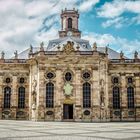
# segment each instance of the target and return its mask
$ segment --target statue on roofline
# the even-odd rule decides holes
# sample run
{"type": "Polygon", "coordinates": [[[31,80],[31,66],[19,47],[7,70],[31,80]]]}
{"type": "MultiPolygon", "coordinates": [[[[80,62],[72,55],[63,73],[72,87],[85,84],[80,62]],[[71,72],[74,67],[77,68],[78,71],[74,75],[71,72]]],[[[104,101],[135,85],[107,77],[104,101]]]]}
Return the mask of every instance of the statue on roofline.
{"type": "Polygon", "coordinates": [[[15,57],[15,59],[18,59],[18,54],[17,49],[14,53],[15,57]]]}
{"type": "Polygon", "coordinates": [[[2,51],[1,54],[1,59],[4,59],[5,55],[4,51],[2,51]]]}

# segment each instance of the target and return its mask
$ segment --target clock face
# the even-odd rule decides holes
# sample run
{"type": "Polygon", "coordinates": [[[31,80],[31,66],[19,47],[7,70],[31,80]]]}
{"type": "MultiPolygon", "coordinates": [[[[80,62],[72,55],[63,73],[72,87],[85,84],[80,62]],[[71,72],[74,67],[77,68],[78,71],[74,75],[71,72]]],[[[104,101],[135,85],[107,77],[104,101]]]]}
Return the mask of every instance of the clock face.
{"type": "Polygon", "coordinates": [[[67,34],[67,36],[72,36],[72,32],[70,31],[68,31],[67,34]]]}

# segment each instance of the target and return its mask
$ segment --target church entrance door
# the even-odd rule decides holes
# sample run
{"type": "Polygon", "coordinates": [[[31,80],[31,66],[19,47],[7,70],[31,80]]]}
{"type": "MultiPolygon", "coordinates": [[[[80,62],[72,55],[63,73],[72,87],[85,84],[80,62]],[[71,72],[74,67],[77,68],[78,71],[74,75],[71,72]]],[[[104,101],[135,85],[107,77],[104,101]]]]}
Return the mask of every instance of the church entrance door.
{"type": "Polygon", "coordinates": [[[73,118],[73,104],[64,104],[63,107],[63,119],[66,120],[72,120],[73,118]]]}

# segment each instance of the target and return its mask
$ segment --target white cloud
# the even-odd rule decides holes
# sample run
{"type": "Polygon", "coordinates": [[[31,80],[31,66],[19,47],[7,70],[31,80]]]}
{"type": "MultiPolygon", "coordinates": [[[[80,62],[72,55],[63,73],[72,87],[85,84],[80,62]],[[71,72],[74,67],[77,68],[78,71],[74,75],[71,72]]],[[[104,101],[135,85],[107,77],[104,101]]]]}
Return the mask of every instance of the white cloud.
{"type": "Polygon", "coordinates": [[[108,27],[113,25],[114,24],[116,28],[119,28],[125,25],[136,24],[140,24],[140,1],[138,0],[132,1],[134,0],[115,0],[111,2],[107,2],[99,8],[98,7],[97,14],[98,16],[104,18],[108,19],[103,24],[102,23],[103,27],[108,27]],[[122,19],[122,14],[126,13],[126,12],[135,14],[135,15],[132,19],[131,16],[126,18],[127,17],[123,17],[122,19]]]}
{"type": "Polygon", "coordinates": [[[82,0],[38,0],[40,1],[34,0],[27,1],[21,0],[0,0],[0,20],[1,18],[0,27],[0,51],[5,50],[3,51],[7,52],[7,56],[11,56],[15,50],[17,50],[21,51],[29,47],[30,44],[33,44],[34,46],[38,45],[41,41],[44,41],[45,45],[47,45],[48,40],[55,38],[58,33],[58,30],[60,30],[60,19],[59,19],[62,8],[63,10],[66,6],[67,9],[77,8],[81,7],[80,12],[85,12],[85,10],[90,9],[95,5],[98,0],[86,0],[88,1],[82,0]],[[82,6],[84,3],[85,7],[82,6]]]}
{"type": "Polygon", "coordinates": [[[123,53],[130,58],[130,57],[132,58],[133,57],[133,53],[137,50],[140,54],[139,46],[140,48],[140,40],[137,39],[133,40],[129,40],[125,38],[115,37],[113,35],[109,34],[99,34],[92,32],[93,33],[89,33],[89,35],[84,35],[83,38],[89,40],[91,44],[92,45],[95,41],[97,44],[97,46],[102,47],[104,47],[108,45],[109,43],[109,47],[113,49],[114,49],[119,52],[121,51],[125,52],[123,53]]]}
{"type": "Polygon", "coordinates": [[[130,0],[115,0],[111,2],[107,2],[102,6],[98,9],[98,16],[106,18],[113,18],[119,16],[123,13],[126,12],[130,12],[138,14],[140,14],[140,1],[138,0],[134,1],[130,0]]]}
{"type": "Polygon", "coordinates": [[[120,17],[115,17],[117,18],[110,19],[102,23],[102,25],[105,29],[107,27],[114,26],[116,28],[121,28],[124,24],[127,25],[128,25],[129,21],[128,18],[120,17]]]}
{"type": "Polygon", "coordinates": [[[140,14],[138,15],[134,17],[133,17],[131,21],[132,21],[132,23],[140,24],[140,14]]]}
{"type": "Polygon", "coordinates": [[[91,10],[92,7],[100,1],[98,0],[86,0],[80,5],[79,10],[83,12],[91,10]]]}
{"type": "MultiPolygon", "coordinates": [[[[44,41],[45,45],[47,45],[47,42],[51,39],[57,38],[58,32],[60,28],[59,21],[60,23],[59,15],[62,9],[66,7],[70,9],[74,7],[79,9],[81,13],[84,12],[88,12],[86,11],[91,10],[94,5],[100,1],[98,0],[44,0],[34,1],[14,0],[0,0],[0,20],[1,18],[0,27],[0,51],[4,50],[7,54],[7,56],[11,56],[16,49],[20,52],[29,47],[30,44],[33,44],[33,46],[37,46],[40,42],[44,41]],[[79,2],[80,4],[77,3],[79,2]]],[[[130,41],[126,39],[116,38],[113,36],[109,34],[105,34],[89,33],[88,35],[84,35],[83,37],[88,40],[92,43],[96,41],[99,46],[106,46],[108,43],[112,47],[120,46],[121,47],[116,49],[120,50],[124,50],[128,54],[132,51],[136,50],[138,49],[140,45],[140,41],[136,40],[130,41]]],[[[117,10],[112,12],[114,16],[108,15],[108,10],[104,8],[100,9],[99,13],[97,13],[101,16],[109,17],[115,17],[119,16],[120,11],[125,11],[120,9],[122,9],[123,8],[116,9],[115,5],[114,8],[117,10]],[[103,11],[105,12],[103,16],[103,11]]],[[[122,23],[120,16],[118,19],[113,19],[108,22],[103,26],[112,26],[112,24],[122,23]]],[[[133,8],[134,4],[133,6],[127,6],[128,8],[126,9],[130,9],[138,13],[139,11],[139,6],[135,5],[135,8],[133,8]]],[[[135,22],[139,23],[139,17],[133,19],[135,22]]],[[[111,8],[109,4],[108,8],[111,8]]]]}

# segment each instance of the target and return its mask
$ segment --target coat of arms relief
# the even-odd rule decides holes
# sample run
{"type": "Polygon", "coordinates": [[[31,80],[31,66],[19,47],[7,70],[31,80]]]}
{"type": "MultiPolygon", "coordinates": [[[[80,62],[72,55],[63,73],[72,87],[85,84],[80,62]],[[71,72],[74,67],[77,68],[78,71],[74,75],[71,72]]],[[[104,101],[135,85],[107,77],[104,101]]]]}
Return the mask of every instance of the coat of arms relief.
{"type": "Polygon", "coordinates": [[[62,45],[64,46],[63,51],[64,52],[68,55],[69,54],[72,52],[76,51],[75,50],[73,46],[74,46],[74,42],[68,41],[66,45],[62,45]]]}

